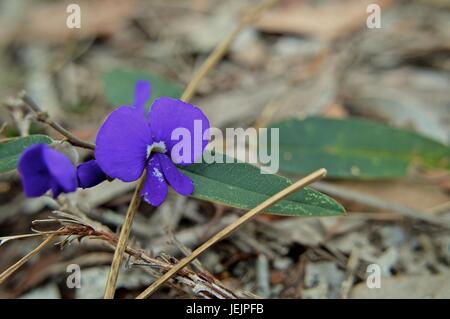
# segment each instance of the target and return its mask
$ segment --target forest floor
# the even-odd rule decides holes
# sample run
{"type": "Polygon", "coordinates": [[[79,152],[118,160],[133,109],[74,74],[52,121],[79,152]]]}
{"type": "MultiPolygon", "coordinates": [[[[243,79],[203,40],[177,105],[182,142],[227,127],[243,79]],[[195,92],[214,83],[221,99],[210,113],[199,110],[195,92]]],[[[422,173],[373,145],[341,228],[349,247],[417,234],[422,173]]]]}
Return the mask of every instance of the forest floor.
{"type": "MultiPolygon", "coordinates": [[[[256,22],[243,30],[227,54],[202,82],[192,102],[202,108],[216,128],[262,126],[278,119],[314,115],[338,118],[357,116],[413,130],[445,144],[450,144],[450,5],[446,0],[378,1],[382,9],[382,28],[368,30],[366,6],[374,1],[350,0],[299,1],[285,0],[264,12],[256,22]]],[[[201,286],[210,287],[210,276],[237,297],[290,298],[450,298],[450,176],[448,172],[434,171],[425,174],[413,172],[403,179],[373,181],[323,180],[315,186],[344,205],[348,213],[344,217],[302,218],[261,215],[208,251],[174,282],[155,293],[156,298],[205,297],[201,286]],[[378,264],[381,270],[381,288],[371,290],[366,283],[369,264],[378,264]]],[[[104,96],[101,74],[118,66],[149,71],[184,87],[214,47],[234,29],[245,11],[261,2],[254,0],[137,1],[120,0],[112,7],[110,1],[77,0],[82,9],[82,37],[74,39],[57,23],[64,23],[67,16],[63,1],[0,1],[0,102],[24,88],[48,110],[49,114],[79,137],[94,141],[99,124],[112,108],[104,96]]],[[[86,223],[107,233],[110,238],[85,238],[48,246],[0,286],[0,298],[102,298],[113,253],[110,245],[123,221],[134,185],[115,181],[62,198],[58,202],[48,197],[25,199],[17,172],[0,176],[0,236],[31,233],[31,226],[40,229],[49,225],[31,224],[54,215],[51,210],[77,206],[86,216],[86,223]],[[69,289],[66,284],[69,264],[79,264],[82,270],[81,289],[69,289]]],[[[134,220],[130,245],[137,250],[134,258],[129,258],[118,282],[117,298],[131,298],[148,286],[161,271],[241,215],[244,211],[170,193],[167,201],[156,209],[142,203],[134,220]],[[150,268],[137,251],[150,258],[157,257],[150,268]]],[[[9,241],[0,246],[0,271],[6,269],[37,246],[42,238],[9,241]]],[[[0,139],[29,128],[29,120],[23,111],[0,107],[0,139]]],[[[43,126],[31,127],[58,138],[58,134],[43,126]]]]}

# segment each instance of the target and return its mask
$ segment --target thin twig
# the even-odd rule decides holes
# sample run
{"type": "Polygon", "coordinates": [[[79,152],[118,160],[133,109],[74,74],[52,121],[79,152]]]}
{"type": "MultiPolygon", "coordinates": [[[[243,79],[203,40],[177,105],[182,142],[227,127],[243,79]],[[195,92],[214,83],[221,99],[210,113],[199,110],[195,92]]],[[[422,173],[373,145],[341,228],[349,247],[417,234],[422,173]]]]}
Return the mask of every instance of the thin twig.
{"type": "MultiPolygon", "coordinates": [[[[185,271],[178,273],[177,282],[191,288],[192,292],[197,295],[207,298],[213,297],[221,299],[238,299],[235,293],[222,285],[218,280],[208,273],[197,273],[186,268],[185,271]]],[[[134,247],[127,245],[124,252],[137,260],[139,260],[144,263],[135,263],[135,265],[141,265],[150,267],[154,276],[158,275],[167,271],[174,267],[174,265],[168,262],[149,256],[143,251],[134,247]]],[[[105,241],[113,248],[117,248],[118,240],[116,236],[108,231],[101,230],[90,234],[89,238],[105,241]]]]}
{"type": "Polygon", "coordinates": [[[434,215],[438,215],[442,213],[446,212],[450,210],[450,201],[445,201],[447,202],[442,203],[426,209],[425,211],[434,215]]]}
{"type": "MultiPolygon", "coordinates": [[[[216,48],[210,55],[207,60],[203,63],[186,88],[180,99],[188,103],[190,101],[198,87],[199,83],[224,55],[232,43],[240,32],[261,13],[266,9],[277,2],[279,0],[268,0],[245,15],[241,22],[216,48]]],[[[144,176],[139,179],[138,185],[129,206],[122,230],[119,237],[119,241],[116,249],[106,284],[104,299],[112,299],[114,296],[115,288],[119,271],[129,234],[135,212],[140,202],[140,190],[144,182],[145,178],[144,176]]]]}
{"type": "Polygon", "coordinates": [[[347,262],[347,278],[342,282],[341,289],[341,298],[344,299],[348,299],[350,293],[352,289],[356,270],[358,265],[360,256],[360,252],[358,248],[353,248],[347,262]]]}
{"type": "Polygon", "coordinates": [[[110,271],[108,275],[107,282],[105,290],[104,299],[113,299],[114,297],[115,289],[122,260],[124,252],[125,252],[130,232],[131,232],[133,218],[141,201],[140,193],[144,184],[145,180],[145,174],[143,174],[139,181],[134,193],[127,211],[126,215],[119,237],[112,262],[110,271]]]}
{"type": "Polygon", "coordinates": [[[237,220],[223,229],[199,247],[193,251],[191,255],[184,258],[170,270],[162,276],[137,297],[137,299],[143,299],[148,297],[152,294],[162,285],[176,274],[180,270],[197,258],[208,249],[222,239],[227,236],[258,214],[266,210],[273,205],[284,198],[304,187],[325,176],[326,170],[322,168],[306,176],[263,202],[242,216],[237,220]]]}
{"type": "MultiPolygon", "coordinates": [[[[171,242],[182,252],[184,256],[189,256],[192,252],[192,250],[187,247],[177,239],[176,235],[172,232],[168,232],[171,238],[171,242]]],[[[208,271],[199,260],[195,260],[194,262],[193,260],[193,265],[199,271],[203,273],[209,273],[208,271]]]]}
{"type": "Polygon", "coordinates": [[[71,133],[59,124],[52,120],[49,116],[47,112],[43,111],[31,97],[27,95],[25,91],[20,92],[20,98],[36,115],[37,120],[50,126],[64,136],[72,145],[88,149],[93,150],[95,149],[95,145],[91,143],[82,140],[77,137],[71,133]]]}
{"type": "Polygon", "coordinates": [[[323,182],[321,182],[314,185],[314,188],[320,191],[328,194],[334,196],[364,204],[370,207],[391,211],[401,215],[405,217],[423,221],[435,225],[439,227],[450,228],[450,222],[441,219],[437,216],[420,211],[414,209],[397,203],[393,203],[377,197],[367,194],[350,189],[350,188],[334,184],[323,182]]]}
{"type": "MultiPolygon", "coordinates": [[[[40,232],[36,234],[28,234],[12,236],[11,240],[16,239],[26,238],[30,235],[40,235],[44,236],[49,233],[55,236],[65,236],[66,238],[61,244],[61,248],[65,242],[76,240],[79,242],[84,239],[91,240],[99,240],[104,242],[114,250],[118,242],[118,236],[107,227],[102,224],[93,221],[86,217],[80,218],[74,215],[57,211],[52,212],[57,216],[47,219],[33,221],[33,224],[44,224],[48,225],[57,223],[62,227],[52,231],[40,232]]],[[[185,268],[183,271],[179,272],[172,285],[186,292],[186,288],[190,288],[189,292],[204,298],[236,299],[239,296],[224,286],[213,276],[208,273],[195,272],[185,268]]],[[[171,269],[176,259],[170,256],[168,259],[161,259],[150,256],[140,249],[127,245],[125,253],[141,262],[133,264],[148,266],[144,269],[149,271],[153,277],[158,277],[165,272],[171,269]]],[[[248,296],[248,293],[244,291],[238,291],[243,296],[248,296]]],[[[73,260],[74,264],[80,262],[73,260]]],[[[58,267],[56,264],[52,266],[58,267]]]]}
{"type": "Polygon", "coordinates": [[[51,234],[38,246],[33,250],[23,257],[18,261],[7,269],[1,274],[0,275],[0,285],[16,271],[22,266],[29,260],[43,249],[46,245],[50,243],[56,235],[57,234],[51,234]]]}
{"type": "Polygon", "coordinates": [[[269,261],[266,255],[264,254],[259,254],[258,258],[257,259],[257,270],[256,274],[258,291],[259,291],[259,295],[263,298],[269,298],[271,293],[270,288],[270,282],[269,265],[269,261]]]}
{"type": "Polygon", "coordinates": [[[262,3],[247,13],[240,22],[238,26],[216,47],[194,75],[192,79],[188,85],[181,98],[182,100],[187,101],[191,100],[197,89],[200,82],[205,76],[221,59],[228,50],[236,38],[242,31],[245,28],[251,23],[265,10],[272,6],[280,0],[269,0],[262,3]]]}
{"type": "MultiPolygon", "coordinates": [[[[236,299],[237,295],[232,291],[225,287],[213,276],[207,272],[202,272],[198,273],[185,268],[175,279],[174,284],[181,284],[190,288],[194,294],[207,298],[213,297],[218,298],[236,299]]],[[[61,224],[66,226],[60,230],[68,235],[74,236],[80,240],[85,237],[105,241],[115,250],[119,240],[116,234],[112,233],[109,228],[101,224],[96,225],[85,216],[84,223],[79,223],[77,219],[72,220],[73,224],[63,221],[61,224]]],[[[135,259],[145,263],[152,272],[154,277],[159,277],[160,275],[174,267],[173,262],[171,257],[166,260],[149,256],[142,250],[127,244],[124,252],[135,259]]],[[[62,219],[57,217],[58,221],[62,219]]]]}
{"type": "Polygon", "coordinates": [[[42,232],[27,234],[18,235],[6,236],[0,237],[0,246],[12,240],[25,239],[36,237],[39,237],[55,233],[55,231],[48,231],[46,232],[42,232]]]}

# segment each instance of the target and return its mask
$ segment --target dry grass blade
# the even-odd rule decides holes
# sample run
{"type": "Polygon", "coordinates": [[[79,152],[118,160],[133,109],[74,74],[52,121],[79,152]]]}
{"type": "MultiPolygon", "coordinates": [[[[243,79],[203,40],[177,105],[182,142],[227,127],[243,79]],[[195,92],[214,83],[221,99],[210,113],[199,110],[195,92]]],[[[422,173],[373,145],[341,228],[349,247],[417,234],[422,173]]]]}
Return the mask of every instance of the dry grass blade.
{"type": "Polygon", "coordinates": [[[47,245],[51,242],[56,235],[57,234],[51,234],[38,246],[32,251],[23,257],[17,262],[4,271],[0,276],[0,285],[16,271],[22,266],[29,260],[38,253],[47,245]]]}
{"type": "Polygon", "coordinates": [[[14,235],[10,236],[6,236],[0,237],[0,246],[10,241],[20,239],[25,239],[30,238],[43,236],[48,235],[54,233],[54,231],[51,231],[47,232],[41,232],[29,234],[14,235]]]}
{"type": "Polygon", "coordinates": [[[233,42],[241,32],[265,10],[272,6],[280,0],[269,0],[264,2],[252,10],[247,13],[236,28],[219,44],[209,56],[205,62],[200,67],[188,85],[186,89],[181,98],[182,100],[187,101],[191,100],[200,82],[206,75],[220,60],[228,50],[233,42]]]}
{"type": "Polygon", "coordinates": [[[258,214],[264,211],[279,201],[302,188],[325,176],[327,171],[323,168],[322,168],[301,179],[268,199],[242,216],[237,220],[219,232],[195,250],[188,256],[182,259],[179,263],[157,280],[136,298],[139,299],[143,299],[148,297],[152,294],[162,285],[168,280],[173,277],[176,273],[198,257],[216,243],[233,232],[242,225],[258,214]]]}
{"type": "Polygon", "coordinates": [[[67,138],[67,139],[72,145],[84,148],[93,150],[95,149],[95,145],[82,140],[77,137],[71,133],[59,124],[49,118],[48,114],[41,109],[31,97],[27,95],[25,91],[20,93],[22,101],[36,114],[37,120],[50,126],[57,131],[62,135],[67,138]]]}
{"type": "Polygon", "coordinates": [[[118,242],[116,247],[111,267],[107,280],[104,297],[106,299],[113,299],[118,276],[124,252],[125,252],[130,232],[131,232],[132,222],[137,209],[141,201],[140,193],[144,184],[145,180],[145,173],[140,179],[136,188],[129,206],[127,212],[124,223],[121,229],[118,242]]]}
{"type": "MultiPolygon", "coordinates": [[[[189,102],[197,89],[200,82],[206,75],[226,53],[230,46],[242,30],[261,13],[266,9],[277,2],[279,0],[268,0],[263,3],[246,14],[237,28],[232,31],[216,48],[202,65],[192,79],[185,90],[181,98],[184,102],[189,102]]],[[[114,298],[115,288],[122,259],[131,229],[131,227],[135,212],[140,203],[140,191],[143,185],[145,179],[144,175],[139,181],[136,190],[130,203],[120,235],[119,240],[112,263],[110,272],[107,280],[104,297],[106,299],[110,299],[114,298]]]]}
{"type": "Polygon", "coordinates": [[[433,225],[440,227],[450,228],[450,224],[447,220],[442,219],[435,215],[426,213],[395,203],[370,195],[350,189],[346,187],[325,182],[321,182],[314,185],[314,188],[322,192],[338,197],[366,205],[371,207],[394,212],[408,218],[424,221],[433,225]]]}

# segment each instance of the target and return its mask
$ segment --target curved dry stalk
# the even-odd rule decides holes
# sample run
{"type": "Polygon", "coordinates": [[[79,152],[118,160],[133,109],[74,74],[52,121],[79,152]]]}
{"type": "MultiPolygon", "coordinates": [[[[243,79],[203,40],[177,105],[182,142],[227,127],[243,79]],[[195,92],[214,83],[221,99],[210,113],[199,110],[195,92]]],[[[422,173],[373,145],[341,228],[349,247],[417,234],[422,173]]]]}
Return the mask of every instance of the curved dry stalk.
{"type": "Polygon", "coordinates": [[[41,232],[28,234],[24,234],[7,236],[0,237],[0,246],[1,246],[6,243],[13,240],[24,239],[36,237],[39,237],[55,233],[55,231],[48,231],[46,232],[41,232]]]}
{"type": "Polygon", "coordinates": [[[110,271],[108,275],[107,282],[105,290],[104,299],[113,299],[117,282],[118,276],[124,252],[125,252],[130,232],[131,232],[132,223],[134,216],[141,201],[140,193],[144,184],[145,180],[145,172],[140,179],[134,193],[126,214],[126,216],[123,224],[121,230],[114,254],[112,262],[110,271]]]}
{"type": "Polygon", "coordinates": [[[187,101],[191,100],[197,89],[200,82],[206,75],[221,59],[228,50],[232,44],[239,34],[265,10],[272,6],[280,0],[267,0],[247,13],[240,22],[238,26],[216,47],[195,74],[190,82],[186,88],[181,98],[182,100],[187,101]]]}
{"type": "Polygon", "coordinates": [[[310,174],[271,197],[239,218],[239,219],[234,222],[220,231],[199,247],[192,252],[192,254],[182,259],[172,268],[157,280],[136,298],[141,299],[147,298],[157,290],[162,285],[176,274],[180,270],[197,258],[208,249],[219,241],[229,235],[245,223],[258,214],[266,210],[279,201],[302,188],[325,176],[327,171],[323,168],[310,174]]]}
{"type": "Polygon", "coordinates": [[[71,133],[59,124],[52,120],[45,111],[43,111],[31,97],[27,95],[25,91],[20,93],[21,100],[36,114],[37,120],[43,123],[48,125],[57,131],[62,135],[68,139],[66,140],[72,144],[72,145],[92,150],[94,150],[96,145],[82,140],[77,137],[71,133]]]}
{"type": "Polygon", "coordinates": [[[0,275],[0,285],[16,271],[22,266],[29,260],[38,253],[47,245],[50,243],[57,234],[53,233],[48,236],[44,241],[33,250],[23,257],[18,261],[7,269],[1,274],[0,275]]]}
{"type": "MultiPolygon", "coordinates": [[[[198,70],[186,88],[180,99],[186,102],[189,102],[197,89],[200,82],[207,74],[225,54],[239,33],[262,12],[269,7],[277,2],[279,0],[267,0],[259,6],[250,11],[244,17],[240,23],[216,48],[198,70]]],[[[114,298],[115,288],[123,256],[130,232],[132,223],[136,210],[140,203],[140,190],[143,185],[145,177],[144,176],[139,179],[138,185],[129,206],[121,232],[119,237],[119,241],[117,245],[106,284],[104,298],[106,299],[110,299],[114,298]]]]}

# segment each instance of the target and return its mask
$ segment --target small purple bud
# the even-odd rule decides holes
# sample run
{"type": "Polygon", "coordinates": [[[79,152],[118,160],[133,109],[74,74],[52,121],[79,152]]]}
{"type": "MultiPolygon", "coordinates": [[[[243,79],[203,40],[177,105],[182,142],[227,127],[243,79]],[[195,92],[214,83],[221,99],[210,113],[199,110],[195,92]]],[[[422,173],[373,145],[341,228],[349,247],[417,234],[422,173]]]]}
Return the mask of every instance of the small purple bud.
{"type": "Polygon", "coordinates": [[[51,188],[54,199],[62,192],[67,193],[76,191],[77,186],[76,169],[70,160],[63,154],[51,148],[45,144],[37,144],[29,147],[22,153],[18,163],[18,170],[21,176],[22,182],[26,196],[31,197],[36,197],[44,195],[51,188]]]}
{"type": "Polygon", "coordinates": [[[106,180],[108,177],[101,169],[95,160],[91,160],[80,164],[77,169],[78,186],[82,188],[90,188],[95,186],[106,180]]]}

